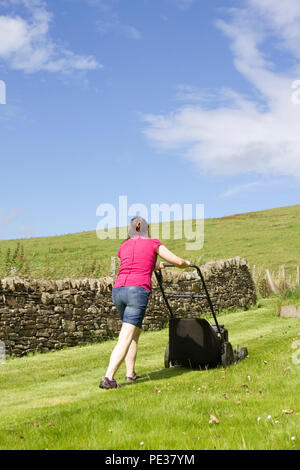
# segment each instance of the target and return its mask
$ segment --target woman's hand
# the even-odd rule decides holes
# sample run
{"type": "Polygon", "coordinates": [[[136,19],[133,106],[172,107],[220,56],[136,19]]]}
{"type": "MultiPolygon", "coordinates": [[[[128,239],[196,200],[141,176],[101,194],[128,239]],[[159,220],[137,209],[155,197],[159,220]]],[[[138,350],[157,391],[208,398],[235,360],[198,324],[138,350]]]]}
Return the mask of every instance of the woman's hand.
{"type": "Polygon", "coordinates": [[[155,270],[159,270],[164,269],[164,263],[162,262],[157,262],[156,265],[155,270]]]}

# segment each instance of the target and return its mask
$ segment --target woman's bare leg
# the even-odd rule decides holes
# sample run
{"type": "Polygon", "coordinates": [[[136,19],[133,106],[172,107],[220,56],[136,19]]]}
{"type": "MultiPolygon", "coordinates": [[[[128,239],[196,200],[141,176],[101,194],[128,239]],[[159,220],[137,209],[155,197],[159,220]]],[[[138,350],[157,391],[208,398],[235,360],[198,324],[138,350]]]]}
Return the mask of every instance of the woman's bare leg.
{"type": "Polygon", "coordinates": [[[131,324],[127,323],[123,323],[121,330],[119,335],[118,342],[113,351],[110,358],[110,362],[106,373],[106,377],[113,381],[114,375],[127,354],[128,350],[133,339],[136,331],[138,328],[131,324]]]}
{"type": "Polygon", "coordinates": [[[126,376],[129,377],[133,377],[135,372],[135,365],[137,353],[137,347],[141,331],[143,331],[139,328],[137,326],[133,336],[133,337],[126,356],[125,358],[126,370],[126,376]]]}

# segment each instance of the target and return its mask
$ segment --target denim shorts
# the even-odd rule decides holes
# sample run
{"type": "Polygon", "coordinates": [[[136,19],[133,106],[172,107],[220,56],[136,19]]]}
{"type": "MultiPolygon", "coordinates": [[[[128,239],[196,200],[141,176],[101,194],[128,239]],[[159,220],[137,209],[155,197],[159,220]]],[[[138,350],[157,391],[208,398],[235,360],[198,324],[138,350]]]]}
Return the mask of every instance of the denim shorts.
{"type": "Polygon", "coordinates": [[[151,292],[140,286],[123,286],[123,287],[112,288],[112,299],[116,307],[120,317],[123,322],[132,324],[137,327],[142,328],[142,323],[145,315],[148,302],[151,292]]]}

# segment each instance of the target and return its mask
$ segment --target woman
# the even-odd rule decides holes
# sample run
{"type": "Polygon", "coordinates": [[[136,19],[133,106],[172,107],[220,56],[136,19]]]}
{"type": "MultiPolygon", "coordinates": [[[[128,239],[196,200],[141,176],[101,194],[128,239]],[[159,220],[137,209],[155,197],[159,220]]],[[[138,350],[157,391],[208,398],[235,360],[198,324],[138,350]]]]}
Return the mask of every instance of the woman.
{"type": "Polygon", "coordinates": [[[122,320],[122,327],[119,336],[118,342],[113,351],[110,358],[110,362],[105,377],[103,377],[100,383],[100,388],[111,389],[121,387],[113,378],[123,360],[125,359],[126,369],[126,381],[135,381],[140,377],[135,374],[135,364],[137,353],[137,346],[147,305],[151,291],[151,276],[154,269],[161,269],[164,267],[163,263],[157,261],[157,255],[178,267],[183,268],[190,265],[190,263],[172,253],[158,240],[149,238],[149,227],[144,218],[136,217],[131,220],[128,239],[122,243],[118,253],[121,262],[120,271],[118,275],[112,291],[112,299],[122,320]]]}

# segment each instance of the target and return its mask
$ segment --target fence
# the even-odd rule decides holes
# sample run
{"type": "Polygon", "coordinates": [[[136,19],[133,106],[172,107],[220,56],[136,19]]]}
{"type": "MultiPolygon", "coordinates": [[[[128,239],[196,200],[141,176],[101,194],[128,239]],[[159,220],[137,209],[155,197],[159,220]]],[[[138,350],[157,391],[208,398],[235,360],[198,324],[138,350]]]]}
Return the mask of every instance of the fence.
{"type": "Polygon", "coordinates": [[[252,277],[256,286],[257,290],[261,295],[266,296],[273,294],[282,294],[288,291],[292,291],[300,287],[300,265],[293,268],[288,268],[284,265],[280,266],[277,271],[272,271],[268,269],[264,269],[253,265],[252,270],[252,277]]]}

